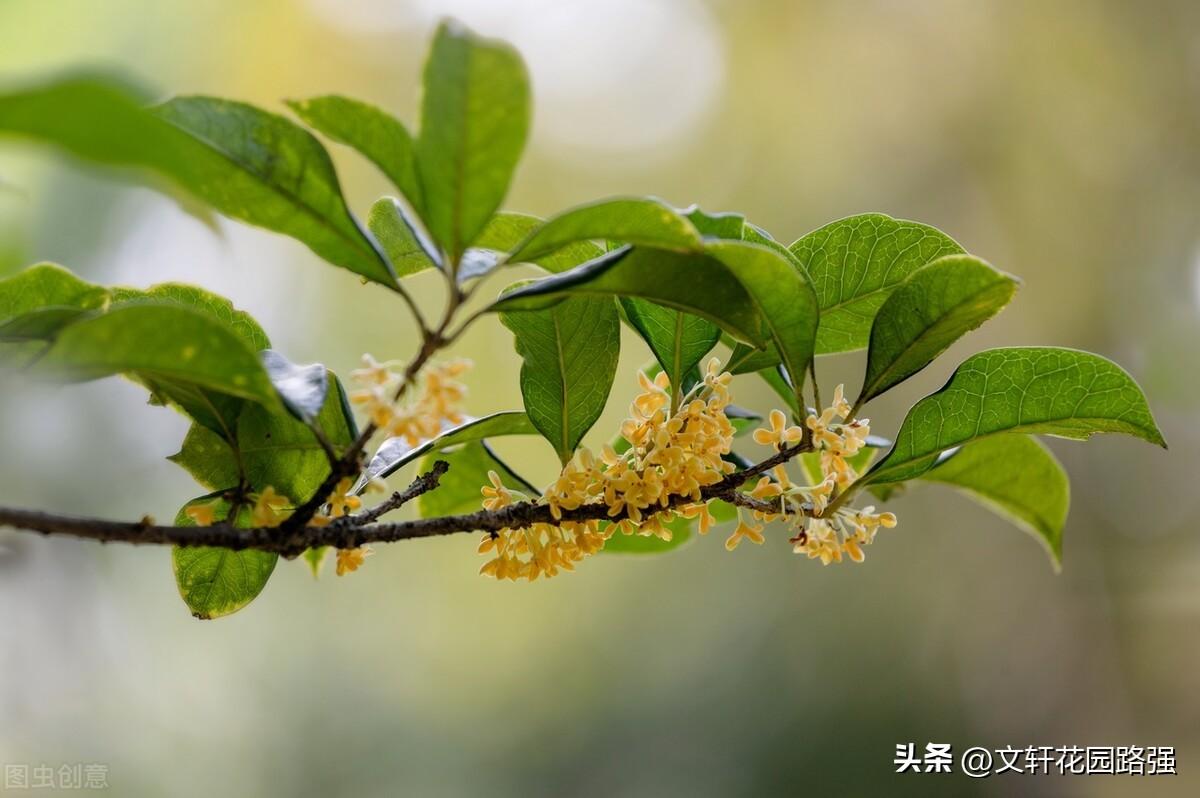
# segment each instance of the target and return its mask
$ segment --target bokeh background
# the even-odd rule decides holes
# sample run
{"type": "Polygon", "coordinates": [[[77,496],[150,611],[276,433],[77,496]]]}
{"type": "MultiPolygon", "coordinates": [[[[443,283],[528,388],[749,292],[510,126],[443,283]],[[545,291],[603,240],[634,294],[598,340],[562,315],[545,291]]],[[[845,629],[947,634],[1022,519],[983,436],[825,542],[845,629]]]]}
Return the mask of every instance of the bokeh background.
{"type": "MultiPolygon", "coordinates": [[[[716,535],[659,558],[599,557],[552,583],[500,584],[478,577],[474,535],[387,546],[354,578],[313,580],[302,563],[282,563],[264,594],[244,612],[215,622],[195,622],[175,593],[168,552],[0,533],[0,763],[106,762],[113,795],[469,796],[1014,795],[1196,795],[1200,790],[1200,503],[1197,493],[1200,289],[1200,6],[1187,0],[1138,3],[1073,0],[774,2],[767,0],[455,0],[214,0],[192,3],[3,0],[0,4],[0,76],[12,85],[83,65],[115,70],[172,93],[223,94],[283,111],[281,99],[337,91],[377,102],[413,124],[426,39],[445,13],[519,45],[532,68],[537,122],[507,207],[540,214],[613,193],[642,193],[744,214],[786,241],[837,217],[872,209],[933,224],[1025,283],[1014,305],[921,375],[870,408],[876,430],[893,432],[908,402],[940,386],[959,359],[985,346],[1040,343],[1093,349],[1125,364],[1144,386],[1172,449],[1166,453],[1132,440],[1050,441],[1072,475],[1073,503],[1060,576],[1034,540],[958,495],[930,486],[895,501],[901,527],[881,537],[862,566],[824,567],[792,556],[782,534],[728,555],[716,535]],[[975,745],[1176,745],[1180,775],[1159,778],[894,776],[896,743],[975,745]]],[[[226,295],[256,316],[287,355],[349,371],[363,352],[402,358],[415,344],[401,305],[287,239],[220,219],[209,227],[166,196],[15,141],[0,142],[0,262],[5,273],[37,260],[58,260],[93,281],[139,285],[190,280],[226,295]]],[[[169,516],[198,490],[165,459],[180,443],[186,422],[120,379],[60,388],[0,376],[0,502],[115,517],[169,516]]],[[[466,339],[474,414],[519,407],[516,354],[498,325],[481,324],[466,339]]],[[[389,187],[349,151],[333,149],[349,199],[360,214],[389,187]]],[[[604,441],[619,422],[645,351],[627,336],[617,390],[590,441],[604,441]]],[[[532,439],[497,447],[537,482],[551,478],[553,455],[532,439]]],[[[863,361],[855,355],[820,361],[822,381],[857,387],[863,361]]],[[[743,381],[740,401],[765,409],[772,400],[754,381],[743,381]]],[[[423,298],[438,302],[436,276],[413,280],[423,298]]]]}

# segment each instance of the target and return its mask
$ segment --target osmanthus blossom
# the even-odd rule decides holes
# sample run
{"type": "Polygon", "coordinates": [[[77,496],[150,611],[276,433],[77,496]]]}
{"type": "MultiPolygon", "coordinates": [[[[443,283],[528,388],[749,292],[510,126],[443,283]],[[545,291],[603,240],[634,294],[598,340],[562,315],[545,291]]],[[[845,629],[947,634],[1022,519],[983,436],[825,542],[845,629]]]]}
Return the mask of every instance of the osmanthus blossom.
{"type": "MultiPolygon", "coordinates": [[[[599,550],[617,532],[672,539],[667,523],[677,516],[698,520],[699,533],[706,534],[713,524],[709,501],[703,500],[703,488],[721,482],[735,467],[724,458],[731,452],[735,430],[725,414],[732,377],[714,357],[708,364],[704,379],[671,411],[670,385],[664,373],[652,379],[639,372],[640,389],[619,432],[626,447],[622,454],[606,444],[597,458],[588,448],[579,449],[537,501],[546,504],[557,521],[485,534],[478,551],[492,556],[480,573],[502,579],[531,581],[574,569],[576,563],[599,550]],[[606,504],[608,516],[622,518],[607,525],[598,520],[562,522],[563,512],[594,504],[606,504]]],[[[839,385],[831,407],[805,420],[821,457],[822,481],[810,486],[793,484],[782,463],[761,479],[749,493],[756,500],[779,503],[779,512],[739,507],[736,527],[724,544],[732,552],[743,540],[763,544],[765,523],[782,519],[798,533],[792,540],[795,551],[824,562],[863,561],[862,547],[871,542],[878,527],[896,525],[892,513],[874,514],[872,509],[838,508],[830,519],[820,517],[836,493],[857,476],[846,460],[863,446],[870,429],[867,420],[849,421],[850,408],[839,385]]],[[[754,432],[754,441],[781,451],[804,440],[804,428],[789,425],[782,410],[771,411],[767,426],[754,432]]],[[[484,509],[494,510],[532,498],[504,486],[496,472],[489,472],[490,485],[482,487],[484,509]]]]}

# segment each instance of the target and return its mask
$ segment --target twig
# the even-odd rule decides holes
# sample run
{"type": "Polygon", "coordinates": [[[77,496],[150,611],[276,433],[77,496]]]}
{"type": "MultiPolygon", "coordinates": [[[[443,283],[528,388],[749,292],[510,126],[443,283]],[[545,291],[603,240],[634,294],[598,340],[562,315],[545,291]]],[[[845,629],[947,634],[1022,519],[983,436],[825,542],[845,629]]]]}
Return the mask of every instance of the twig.
{"type": "Polygon", "coordinates": [[[417,497],[438,487],[440,479],[449,468],[448,462],[441,460],[437,460],[430,471],[421,475],[403,491],[394,492],[389,498],[367,511],[341,519],[335,523],[351,526],[361,526],[373,523],[387,513],[396,510],[417,497]]]}

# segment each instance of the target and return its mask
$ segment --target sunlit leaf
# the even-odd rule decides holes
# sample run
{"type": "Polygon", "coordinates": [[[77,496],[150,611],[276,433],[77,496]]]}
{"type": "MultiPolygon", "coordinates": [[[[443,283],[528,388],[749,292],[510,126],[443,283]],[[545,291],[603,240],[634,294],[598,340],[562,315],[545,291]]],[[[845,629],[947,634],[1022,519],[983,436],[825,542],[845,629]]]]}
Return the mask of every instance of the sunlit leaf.
{"type": "Polygon", "coordinates": [[[740,437],[752,431],[759,426],[763,420],[763,416],[759,413],[739,406],[730,404],[726,406],[724,412],[734,429],[735,437],[740,437]]]}
{"type": "Polygon", "coordinates": [[[863,388],[858,401],[862,403],[882,393],[921,370],[959,338],[999,312],[1011,299],[1019,284],[1014,278],[969,255],[949,255],[914,271],[882,304],[872,326],[863,388]]]}
{"type": "Polygon", "coordinates": [[[742,240],[745,232],[745,217],[741,214],[726,212],[711,214],[704,211],[698,206],[694,205],[688,208],[682,209],[679,213],[687,218],[702,236],[733,240],[742,240]]]}
{"type": "Polygon", "coordinates": [[[1109,360],[1094,354],[1062,348],[1030,347],[987,350],[963,361],[943,389],[919,401],[906,415],[892,449],[867,475],[866,480],[873,483],[895,482],[915,478],[930,469],[943,451],[1001,432],[1038,433],[1083,440],[1096,433],[1124,433],[1166,447],[1140,388],[1126,372],[1109,360]]]}
{"type": "Polygon", "coordinates": [[[717,324],[737,338],[765,346],[771,340],[764,328],[759,308],[744,287],[721,262],[711,257],[683,254],[651,249],[622,247],[562,273],[527,284],[502,296],[489,309],[493,311],[532,310],[550,307],[570,296],[634,297],[648,300],[707,319],[717,324]]]}
{"type": "Polygon", "coordinates": [[[446,21],[439,26],[425,67],[421,125],[416,144],[417,168],[422,190],[424,219],[433,238],[441,245],[451,263],[456,263],[503,201],[525,143],[531,114],[527,71],[518,53],[507,44],[477,36],[455,21],[446,21]]]}
{"type": "Polygon", "coordinates": [[[531,422],[552,445],[564,463],[572,456],[578,443],[602,413],[614,380],[620,347],[619,315],[614,301],[604,297],[573,297],[546,310],[500,314],[500,320],[513,333],[516,350],[523,360],[520,381],[526,412],[531,422]]]}
{"type": "Polygon", "coordinates": [[[0,131],[57,145],[79,157],[109,165],[141,167],[166,176],[223,214],[297,238],[327,260],[386,286],[396,285],[389,266],[348,212],[331,161],[321,144],[304,129],[286,119],[245,104],[203,97],[178,98],[149,110],[126,88],[100,79],[84,77],[63,80],[0,96],[0,131]]]}
{"type": "MultiPolygon", "coordinates": [[[[474,244],[464,255],[459,274],[460,282],[481,276],[507,260],[508,254],[520,244],[531,232],[542,224],[542,220],[534,216],[503,211],[492,217],[474,244]]],[[[605,251],[593,242],[584,240],[569,244],[530,262],[552,273],[562,272],[601,255],[605,251]]]]}
{"type": "Polygon", "coordinates": [[[230,329],[207,315],[185,307],[148,301],[115,307],[106,313],[79,321],[65,328],[33,368],[34,373],[68,381],[87,381],[123,372],[153,382],[162,380],[192,385],[260,403],[268,408],[280,408],[279,400],[256,354],[230,329]]]}
{"type": "Polygon", "coordinates": [[[109,290],[79,279],[68,270],[54,264],[44,263],[32,266],[11,277],[0,280],[0,366],[20,367],[28,364],[42,353],[47,342],[68,325],[102,309],[109,301],[109,290]]]}
{"type": "Polygon", "coordinates": [[[916,269],[944,255],[963,253],[962,248],[946,235],[927,225],[892,218],[882,214],[864,214],[833,222],[800,238],[789,247],[812,280],[820,305],[821,317],[816,346],[817,354],[854,350],[866,346],[875,313],[894,288],[916,269]]]}
{"type": "Polygon", "coordinates": [[[113,307],[117,307],[123,304],[149,301],[179,305],[201,312],[220,322],[243,341],[254,352],[270,347],[269,339],[264,330],[250,314],[235,307],[231,300],[194,285],[178,283],[162,283],[143,289],[116,287],[111,290],[113,307]]]}
{"type": "Polygon", "coordinates": [[[55,308],[83,311],[101,309],[109,302],[109,292],[106,288],[83,281],[67,269],[52,263],[41,263],[30,267],[10,277],[0,280],[0,329],[15,318],[31,312],[55,308]]]}
{"type": "Polygon", "coordinates": [[[440,267],[440,256],[435,245],[429,241],[418,223],[410,217],[409,212],[393,197],[384,197],[375,202],[368,214],[368,227],[383,249],[399,277],[406,277],[428,269],[440,267]]]}
{"type": "Polygon", "coordinates": [[[717,326],[702,318],[636,298],[620,298],[626,318],[650,348],[656,359],[668,376],[673,391],[680,395],[688,389],[682,388],[684,375],[694,369],[716,344],[720,337],[720,330],[717,326]]]}
{"type": "MultiPolygon", "coordinates": [[[[236,309],[228,299],[191,285],[168,283],[141,289],[118,287],[112,289],[112,309],[118,309],[129,305],[152,304],[171,304],[199,312],[213,319],[255,351],[269,347],[269,341],[264,331],[248,313],[236,309]]],[[[131,376],[147,388],[156,402],[173,404],[193,419],[229,441],[235,438],[237,420],[243,405],[248,400],[175,376],[142,372],[131,376]]]]}
{"type": "Polygon", "coordinates": [[[634,244],[680,252],[700,251],[702,242],[696,227],[682,214],[659,200],[646,198],[616,198],[574,208],[549,220],[526,239],[510,257],[513,262],[532,262],[574,242],[593,240],[604,240],[627,244],[634,244]]]}
{"type": "Polygon", "coordinates": [[[304,100],[291,100],[286,103],[304,122],[336,142],[352,147],[368,159],[385,174],[413,208],[420,212],[422,201],[415,163],[414,144],[411,135],[401,122],[380,108],[358,100],[338,95],[327,95],[304,100]]]}
{"type": "Polygon", "coordinates": [[[772,345],[790,375],[804,375],[813,357],[819,318],[817,299],[812,286],[805,274],[775,252],[759,245],[728,241],[720,241],[707,244],[707,251],[722,262],[735,276],[755,301],[772,345]]]}

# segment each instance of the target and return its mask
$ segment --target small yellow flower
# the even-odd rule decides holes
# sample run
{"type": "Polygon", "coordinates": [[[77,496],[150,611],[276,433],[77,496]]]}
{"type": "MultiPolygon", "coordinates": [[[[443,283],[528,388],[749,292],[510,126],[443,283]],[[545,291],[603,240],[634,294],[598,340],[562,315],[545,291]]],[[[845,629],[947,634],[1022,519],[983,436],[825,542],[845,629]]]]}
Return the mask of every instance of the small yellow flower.
{"type": "Polygon", "coordinates": [[[832,405],[831,407],[840,418],[845,419],[849,417],[852,408],[848,401],[844,399],[844,385],[840,384],[835,387],[832,405]]]}
{"type": "Polygon", "coordinates": [[[351,549],[339,549],[336,558],[336,575],[340,576],[357,571],[364,563],[365,559],[375,553],[368,545],[351,549]]]}
{"type": "Polygon", "coordinates": [[[330,507],[330,513],[333,518],[343,517],[351,512],[359,509],[363,504],[359,496],[349,495],[355,480],[349,476],[339,481],[329,501],[330,507]]]}
{"type": "Polygon", "coordinates": [[[374,385],[374,386],[350,393],[351,402],[363,406],[372,424],[380,428],[386,428],[391,424],[395,416],[391,392],[386,386],[374,385]]]}
{"type": "Polygon", "coordinates": [[[706,535],[714,524],[714,520],[711,514],[707,502],[682,506],[679,511],[681,516],[688,519],[699,518],[698,530],[701,535],[706,535]]]}
{"type": "Polygon", "coordinates": [[[268,486],[255,497],[255,504],[252,511],[252,522],[255,527],[271,527],[279,525],[288,515],[284,510],[291,503],[288,498],[277,493],[272,486],[268,486]]]}
{"type": "Polygon", "coordinates": [[[352,371],[351,376],[357,383],[370,386],[371,385],[381,386],[393,382],[398,376],[388,368],[386,364],[380,364],[368,352],[362,356],[363,368],[352,371]]]}
{"type": "Polygon", "coordinates": [[[843,548],[845,552],[853,562],[860,563],[864,561],[865,555],[856,536],[852,536],[846,538],[843,544],[843,548]]]}
{"type": "Polygon", "coordinates": [[[813,513],[818,516],[822,514],[832,496],[834,490],[837,485],[837,481],[835,476],[831,474],[820,483],[811,487],[807,491],[810,500],[813,506],[813,513]]]}
{"type": "Polygon", "coordinates": [[[481,492],[485,499],[483,503],[484,508],[488,510],[497,510],[512,504],[512,494],[502,483],[498,474],[492,470],[488,470],[488,479],[492,485],[481,488],[481,492]]]}
{"type": "Polygon", "coordinates": [[[191,505],[185,509],[185,514],[198,526],[212,526],[215,522],[215,514],[219,502],[216,499],[207,503],[191,505]]]}
{"type": "Polygon", "coordinates": [[[753,543],[760,545],[764,543],[765,539],[762,533],[762,525],[757,525],[749,524],[744,521],[739,513],[738,525],[725,543],[725,547],[728,551],[732,551],[745,539],[753,543]]]}
{"type": "Polygon", "coordinates": [[[787,417],[782,411],[775,409],[769,413],[769,428],[761,428],[754,431],[753,436],[754,441],[762,445],[774,445],[778,450],[802,440],[803,432],[799,426],[787,426],[787,417]]]}

